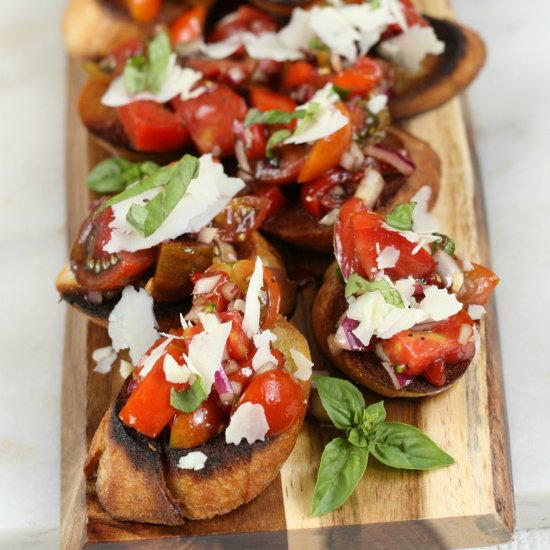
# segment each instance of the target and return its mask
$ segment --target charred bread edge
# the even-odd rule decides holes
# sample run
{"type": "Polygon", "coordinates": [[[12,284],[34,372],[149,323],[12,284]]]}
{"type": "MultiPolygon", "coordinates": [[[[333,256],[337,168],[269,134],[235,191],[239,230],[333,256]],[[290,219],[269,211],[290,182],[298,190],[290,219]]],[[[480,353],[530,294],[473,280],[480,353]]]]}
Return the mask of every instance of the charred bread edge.
{"type": "Polygon", "coordinates": [[[453,21],[425,16],[434,30],[437,37],[445,43],[445,50],[436,64],[436,69],[423,78],[408,92],[391,100],[389,104],[391,114],[394,119],[407,118],[429,110],[443,104],[469,85],[476,76],[484,64],[486,56],[486,51],[484,43],[478,34],[472,30],[453,21]]]}
{"type": "MultiPolygon", "coordinates": [[[[257,232],[253,232],[247,242],[236,245],[237,253],[241,248],[244,257],[254,260],[259,255],[262,259],[265,266],[269,268],[278,280],[281,290],[281,310],[282,314],[288,314],[294,306],[296,297],[296,284],[289,279],[279,254],[268,241],[257,232]],[[247,243],[251,248],[247,249],[247,243]]],[[[90,303],[86,298],[85,292],[78,284],[67,263],[56,277],[56,288],[64,301],[87,316],[90,320],[99,325],[106,327],[108,323],[108,318],[113,308],[118,300],[112,300],[98,305],[90,303]]],[[[161,330],[166,330],[178,324],[179,314],[187,309],[188,301],[179,301],[181,302],[154,304],[155,316],[161,330]]]]}
{"type": "MultiPolygon", "coordinates": [[[[410,160],[415,164],[416,168],[411,176],[399,178],[402,182],[392,196],[385,203],[382,213],[389,211],[396,204],[408,202],[411,198],[422,186],[427,185],[432,189],[429,207],[433,208],[439,192],[441,172],[441,163],[437,154],[428,143],[414,136],[405,130],[392,126],[387,130],[390,136],[398,139],[407,151],[410,160]]],[[[279,213],[261,226],[262,230],[294,245],[318,251],[330,252],[332,248],[333,234],[333,226],[321,226],[296,200],[286,204],[279,213]]]]}
{"type": "MultiPolygon", "coordinates": [[[[139,521],[170,525],[182,525],[184,518],[204,519],[225,513],[253,499],[271,483],[293,448],[302,425],[305,412],[287,431],[271,439],[250,444],[243,442],[237,446],[227,446],[223,434],[196,448],[184,450],[169,449],[159,440],[152,440],[125,426],[117,416],[125,401],[129,377],[101,422],[92,441],[84,471],[87,478],[96,474],[96,491],[101,504],[110,515],[118,520],[139,521]],[[176,466],[179,458],[193,451],[203,451],[208,458],[202,471],[182,470],[176,466]]],[[[274,345],[289,358],[290,349],[296,349],[310,358],[308,345],[303,335],[282,317],[272,330],[279,337],[274,345]]],[[[307,399],[310,387],[310,380],[300,383],[307,399]]]]}
{"type": "Polygon", "coordinates": [[[444,386],[436,387],[421,377],[413,377],[413,383],[402,390],[395,389],[388,374],[382,366],[374,352],[355,352],[343,350],[338,355],[331,355],[327,340],[328,336],[335,332],[337,322],[346,309],[347,303],[344,296],[343,287],[336,275],[336,263],[333,263],[326,271],[322,285],[315,299],[312,310],[312,323],[314,336],[325,355],[344,373],[354,381],[381,395],[389,397],[409,397],[414,398],[434,395],[449,388],[465,373],[471,361],[466,361],[446,367],[447,375],[447,380],[444,386]]]}

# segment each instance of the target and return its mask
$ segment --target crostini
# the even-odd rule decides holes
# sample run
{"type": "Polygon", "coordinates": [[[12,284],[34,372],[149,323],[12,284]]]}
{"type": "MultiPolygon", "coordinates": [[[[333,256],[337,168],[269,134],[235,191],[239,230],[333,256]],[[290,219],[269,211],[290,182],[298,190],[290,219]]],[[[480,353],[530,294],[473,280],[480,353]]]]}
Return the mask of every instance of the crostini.
{"type": "Polygon", "coordinates": [[[337,262],[328,269],[312,310],[314,336],[324,352],[339,369],[356,382],[382,395],[390,397],[420,397],[434,395],[450,387],[464,374],[479,346],[478,322],[492,291],[498,282],[498,277],[483,266],[459,259],[454,253],[454,241],[437,232],[435,221],[427,212],[426,205],[429,189],[423,187],[408,204],[398,205],[385,217],[370,211],[359,198],[352,199],[343,206],[335,226],[334,247],[337,262]]]}
{"type": "Polygon", "coordinates": [[[161,327],[172,326],[184,302],[189,299],[192,289],[189,276],[196,272],[201,272],[214,263],[261,257],[266,267],[271,269],[281,288],[282,311],[288,314],[294,302],[294,285],[288,278],[278,252],[256,231],[268,212],[268,201],[259,197],[243,196],[234,197],[245,187],[241,179],[226,176],[221,164],[214,161],[209,154],[199,158],[185,156],[179,162],[157,170],[116,196],[100,202],[84,222],[71,250],[70,263],[62,269],[56,280],[56,288],[64,300],[87,315],[97,323],[105,325],[124,288],[130,285],[143,288],[153,297],[157,321],[161,327]]]}
{"type": "Polygon", "coordinates": [[[170,525],[183,524],[184,518],[203,519],[226,513],[253,499],[270,484],[293,449],[305,414],[309,392],[312,365],[306,339],[274,310],[262,310],[262,286],[262,280],[271,281],[258,258],[246,284],[242,277],[242,266],[225,264],[195,277],[194,306],[180,326],[161,337],[142,357],[104,417],[93,439],[85,469],[86,476],[95,478],[96,493],[104,509],[115,519],[170,525]],[[241,281],[240,293],[214,313],[207,307],[201,287],[215,277],[218,281],[210,291],[211,298],[220,294],[227,281],[241,281]]]}

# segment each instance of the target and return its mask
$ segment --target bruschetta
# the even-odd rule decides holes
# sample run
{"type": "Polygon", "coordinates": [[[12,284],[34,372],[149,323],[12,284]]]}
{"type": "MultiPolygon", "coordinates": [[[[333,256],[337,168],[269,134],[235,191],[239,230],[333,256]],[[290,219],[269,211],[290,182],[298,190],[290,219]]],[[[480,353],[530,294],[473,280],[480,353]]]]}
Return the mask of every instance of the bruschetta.
{"type": "Polygon", "coordinates": [[[498,277],[488,269],[480,265],[459,259],[454,252],[454,241],[439,233],[433,219],[426,211],[427,188],[423,188],[408,204],[398,205],[385,217],[368,210],[359,198],[350,199],[342,208],[335,229],[334,246],[337,262],[328,269],[312,310],[313,328],[316,339],[325,353],[337,367],[353,380],[382,395],[390,397],[420,397],[434,395],[450,387],[464,374],[479,346],[478,323],[490,294],[498,282],[498,277]]]}
{"type": "Polygon", "coordinates": [[[312,365],[306,340],[295,328],[275,312],[261,310],[262,294],[271,290],[262,288],[262,279],[274,284],[257,259],[247,283],[241,277],[242,266],[225,265],[196,277],[196,290],[206,281],[217,277],[217,283],[210,291],[211,300],[220,294],[223,285],[232,280],[242,284],[238,295],[214,313],[206,307],[205,294],[199,288],[192,309],[180,326],[161,337],[142,357],[104,417],[92,441],[85,469],[87,477],[94,477],[97,495],[103,508],[115,519],[179,526],[187,519],[203,519],[226,513],[253,499],[270,484],[293,449],[306,411],[312,365]]]}

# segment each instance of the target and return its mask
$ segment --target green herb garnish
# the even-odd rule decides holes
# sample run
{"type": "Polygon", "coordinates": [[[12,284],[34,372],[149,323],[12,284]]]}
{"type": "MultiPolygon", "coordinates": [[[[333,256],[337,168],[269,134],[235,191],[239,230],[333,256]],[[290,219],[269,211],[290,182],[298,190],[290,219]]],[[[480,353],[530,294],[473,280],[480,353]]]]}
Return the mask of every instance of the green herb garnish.
{"type": "Polygon", "coordinates": [[[276,124],[287,124],[291,121],[304,118],[307,114],[307,109],[302,109],[296,110],[292,112],[288,112],[277,110],[262,111],[253,108],[249,110],[244,122],[245,127],[248,127],[254,124],[267,124],[271,125],[276,124]]]}
{"type": "Polygon", "coordinates": [[[451,256],[453,256],[455,251],[455,244],[454,240],[450,238],[446,235],[441,233],[434,232],[433,235],[439,237],[439,239],[431,244],[432,254],[438,249],[442,249],[445,252],[451,256]]]}
{"type": "Polygon", "coordinates": [[[150,235],[156,231],[172,211],[184,194],[192,179],[197,178],[199,171],[199,161],[195,156],[185,155],[180,161],[160,169],[103,203],[101,207],[97,210],[96,214],[108,207],[139,195],[156,187],[162,187],[159,193],[145,205],[133,204],[128,211],[126,219],[135,230],[146,237],[150,235]]]}
{"type": "Polygon", "coordinates": [[[428,470],[454,464],[454,459],[442,450],[425,434],[413,426],[397,422],[386,422],[386,412],[382,402],[365,407],[364,399],[360,391],[348,381],[324,376],[313,377],[323,405],[335,427],[345,432],[346,436],[336,438],[326,445],[322,455],[312,503],[312,515],[317,516],[325,514],[341,506],[350,496],[365,472],[370,454],[384,464],[393,468],[421,470],[428,470]]]}
{"type": "Polygon", "coordinates": [[[270,137],[267,143],[266,148],[266,154],[267,158],[272,159],[276,156],[273,150],[276,146],[292,135],[291,131],[286,129],[282,129],[273,133],[270,137]]]}
{"type": "Polygon", "coordinates": [[[207,397],[207,396],[202,386],[202,382],[201,378],[197,376],[191,387],[178,393],[172,386],[170,394],[170,405],[176,409],[188,413],[194,412],[207,397]]]}
{"type": "Polygon", "coordinates": [[[370,281],[361,277],[358,273],[353,273],[349,278],[345,288],[345,297],[348,298],[358,293],[372,292],[377,291],[379,292],[387,303],[398,308],[404,308],[405,306],[400,294],[394,287],[385,280],[370,281]]]}
{"type": "Polygon", "coordinates": [[[102,194],[117,193],[124,190],[131,184],[159,170],[159,165],[151,161],[147,161],[143,163],[134,163],[121,158],[108,158],[96,165],[89,175],[86,182],[89,189],[102,194]]]}
{"type": "Polygon", "coordinates": [[[333,84],[333,91],[339,96],[342,101],[346,101],[348,98],[350,94],[350,90],[341,87],[335,86],[333,84]]]}
{"type": "Polygon", "coordinates": [[[398,230],[403,231],[412,229],[412,216],[416,203],[411,201],[410,203],[400,204],[393,207],[390,213],[386,216],[385,220],[388,225],[398,230]]]}
{"type": "Polygon", "coordinates": [[[136,94],[147,90],[155,94],[159,92],[165,80],[171,53],[170,39],[165,32],[160,32],[148,45],[148,52],[147,56],[137,56],[129,58],[126,63],[123,73],[123,81],[125,89],[131,94],[136,94]]]}

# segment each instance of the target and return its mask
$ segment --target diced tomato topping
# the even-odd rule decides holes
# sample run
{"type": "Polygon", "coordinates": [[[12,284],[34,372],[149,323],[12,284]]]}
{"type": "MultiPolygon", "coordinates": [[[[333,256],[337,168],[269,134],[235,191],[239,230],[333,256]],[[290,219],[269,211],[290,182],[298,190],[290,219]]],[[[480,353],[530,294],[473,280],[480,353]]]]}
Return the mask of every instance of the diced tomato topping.
{"type": "Polygon", "coordinates": [[[231,155],[234,150],[235,137],[231,129],[234,120],[243,121],[248,110],[245,101],[228,87],[224,85],[220,85],[215,88],[206,92],[195,98],[184,101],[177,99],[174,104],[176,111],[182,114],[191,135],[192,139],[200,153],[211,153],[216,156],[222,157],[231,155]]]}
{"type": "Polygon", "coordinates": [[[139,23],[147,23],[153,21],[159,14],[162,4],[162,0],[128,0],[127,2],[128,8],[134,20],[139,23]]]}
{"type": "Polygon", "coordinates": [[[241,5],[237,10],[229,14],[219,21],[208,39],[212,42],[222,41],[232,36],[246,32],[256,34],[260,34],[266,32],[273,32],[277,30],[277,24],[267,15],[263,12],[248,5],[241,5]]]}
{"type": "Polygon", "coordinates": [[[259,228],[267,216],[269,205],[269,199],[259,196],[243,196],[231,199],[223,211],[214,218],[213,224],[220,230],[219,235],[222,240],[230,242],[240,242],[247,239],[253,231],[259,228]]]}
{"type": "Polygon", "coordinates": [[[194,69],[202,73],[204,79],[210,80],[236,88],[247,82],[256,66],[256,60],[250,58],[240,59],[214,59],[202,58],[192,59],[186,60],[186,66],[194,69]]]}
{"type": "Polygon", "coordinates": [[[288,96],[257,86],[251,86],[249,93],[251,106],[262,111],[276,110],[286,112],[293,112],[296,108],[296,103],[288,96]]]}
{"type": "Polygon", "coordinates": [[[346,90],[354,94],[358,94],[363,96],[367,94],[381,82],[383,77],[383,71],[379,63],[375,60],[369,57],[363,56],[358,59],[353,67],[344,70],[331,77],[332,83],[338,87],[346,90]]]}
{"type": "MultiPolygon", "coordinates": [[[[403,11],[408,27],[417,26],[428,26],[429,24],[421,15],[411,0],[399,0],[403,7],[403,11]]],[[[382,36],[383,40],[387,39],[402,33],[404,30],[399,24],[393,23],[386,29],[382,36]]]]}
{"type": "Polygon", "coordinates": [[[316,75],[316,70],[313,65],[305,61],[295,61],[286,65],[283,75],[283,87],[286,89],[291,90],[305,84],[311,84],[316,75]]]}
{"type": "Polygon", "coordinates": [[[278,149],[278,156],[277,163],[267,162],[259,162],[256,167],[255,176],[259,183],[264,184],[284,185],[296,183],[299,174],[307,159],[309,146],[284,145],[278,149]]]}
{"type": "Polygon", "coordinates": [[[112,50],[109,57],[113,58],[116,63],[116,68],[122,70],[125,66],[128,59],[132,57],[143,55],[146,53],[147,48],[145,42],[140,38],[135,37],[124,42],[112,50]]]}
{"type": "Polygon", "coordinates": [[[286,202],[286,198],[278,186],[274,185],[264,185],[257,188],[254,192],[255,196],[264,198],[270,201],[266,215],[266,219],[270,219],[277,214],[286,202]]]}
{"type": "Polygon", "coordinates": [[[180,116],[175,113],[166,106],[149,100],[133,102],[117,108],[117,113],[124,130],[135,150],[146,152],[163,152],[181,149],[190,143],[190,135],[186,125],[180,116]]]}
{"type": "Polygon", "coordinates": [[[232,321],[232,329],[227,342],[228,355],[233,359],[240,362],[247,360],[248,352],[251,342],[250,338],[247,336],[242,327],[242,318],[240,314],[234,311],[232,312],[224,312],[219,315],[221,321],[224,322],[232,321]]]}
{"type": "Polygon", "coordinates": [[[266,153],[267,137],[267,130],[266,125],[260,124],[255,124],[245,127],[242,121],[234,121],[232,128],[233,132],[237,139],[243,144],[245,154],[248,160],[253,161],[263,159],[266,153]]]}
{"type": "Polygon", "coordinates": [[[302,415],[305,407],[303,391],[297,381],[287,372],[283,370],[271,370],[254,378],[240,399],[235,410],[242,404],[246,402],[257,403],[263,406],[269,428],[267,435],[273,437],[285,431],[302,415]]]}
{"type": "Polygon", "coordinates": [[[488,300],[494,289],[499,282],[499,278],[489,269],[479,264],[473,263],[473,269],[465,273],[465,279],[462,287],[457,294],[457,299],[461,302],[467,305],[475,304],[484,305],[488,300]]]}
{"type": "Polygon", "coordinates": [[[206,16],[206,8],[203,6],[198,6],[185,12],[172,23],[170,27],[170,37],[173,44],[198,40],[202,37],[206,16]]]}

